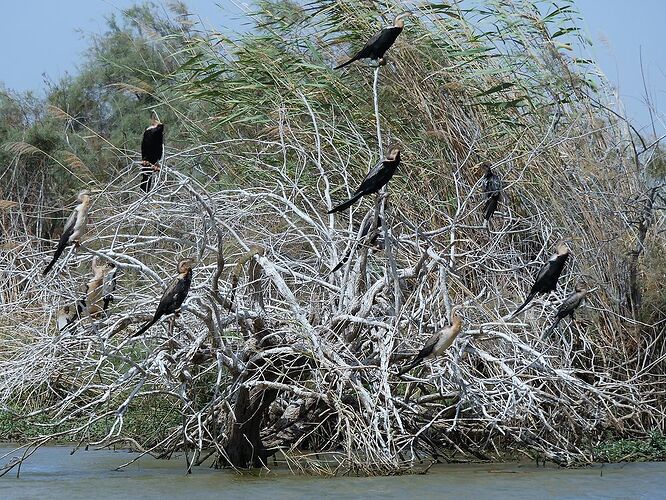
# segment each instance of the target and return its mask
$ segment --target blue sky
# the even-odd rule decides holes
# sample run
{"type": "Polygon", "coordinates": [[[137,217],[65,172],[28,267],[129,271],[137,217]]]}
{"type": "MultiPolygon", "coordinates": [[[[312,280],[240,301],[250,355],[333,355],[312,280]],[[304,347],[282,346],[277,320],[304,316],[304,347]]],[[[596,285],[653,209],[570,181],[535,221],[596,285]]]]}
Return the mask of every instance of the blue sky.
{"type": "MultiPolygon", "coordinates": [[[[105,16],[132,5],[134,0],[11,0],[3,3],[3,15],[0,20],[0,80],[8,88],[19,91],[43,89],[44,73],[55,81],[66,72],[76,73],[77,64],[87,46],[86,36],[103,30],[105,16]]],[[[642,51],[644,73],[650,97],[656,109],[666,114],[666,51],[662,48],[664,36],[661,32],[666,21],[666,0],[576,0],[584,19],[583,26],[594,44],[589,54],[598,61],[603,71],[618,90],[628,117],[647,134],[651,132],[650,118],[641,75],[640,56],[642,51]]],[[[199,16],[204,24],[219,30],[223,27],[235,29],[242,26],[244,9],[248,8],[249,0],[185,0],[191,11],[199,16]]],[[[666,133],[663,115],[656,113],[656,134],[666,133]]]]}

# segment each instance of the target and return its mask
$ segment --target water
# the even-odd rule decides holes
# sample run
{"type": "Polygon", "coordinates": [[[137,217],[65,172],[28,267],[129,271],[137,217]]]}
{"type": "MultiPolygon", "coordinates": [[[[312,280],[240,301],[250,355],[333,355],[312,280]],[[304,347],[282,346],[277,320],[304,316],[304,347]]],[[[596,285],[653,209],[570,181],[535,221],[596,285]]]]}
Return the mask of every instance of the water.
{"type": "MultiPolygon", "coordinates": [[[[189,477],[184,472],[184,456],[167,462],[146,457],[119,472],[113,469],[137,456],[126,451],[80,451],[70,456],[70,447],[46,447],[41,449],[23,465],[19,479],[14,471],[0,479],[0,499],[14,500],[31,499],[143,499],[174,498],[192,500],[215,498],[290,499],[327,498],[355,498],[374,499],[401,498],[433,499],[437,498],[474,499],[492,498],[531,499],[666,499],[666,463],[640,463],[607,465],[581,469],[563,469],[553,466],[537,468],[534,463],[455,465],[435,465],[428,474],[396,477],[348,478],[325,478],[290,475],[285,467],[276,467],[273,472],[254,475],[239,475],[231,471],[197,467],[189,477]]],[[[10,450],[0,448],[2,455],[10,450]]]]}

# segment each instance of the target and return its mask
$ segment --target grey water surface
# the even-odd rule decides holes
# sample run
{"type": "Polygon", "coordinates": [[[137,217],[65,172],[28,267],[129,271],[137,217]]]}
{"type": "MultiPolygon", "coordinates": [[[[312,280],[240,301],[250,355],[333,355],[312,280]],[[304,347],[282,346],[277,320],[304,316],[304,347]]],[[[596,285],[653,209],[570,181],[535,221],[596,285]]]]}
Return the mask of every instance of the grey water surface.
{"type": "MultiPolygon", "coordinates": [[[[565,499],[666,499],[666,462],[615,464],[576,469],[563,469],[555,466],[537,467],[535,463],[434,465],[426,475],[360,478],[354,477],[324,478],[291,474],[285,466],[277,466],[269,472],[240,475],[232,471],[197,467],[191,475],[186,475],[184,455],[168,461],[145,457],[120,471],[115,469],[138,455],[124,451],[78,451],[70,456],[71,447],[54,446],[41,448],[22,467],[20,477],[16,478],[15,469],[0,479],[0,499],[94,499],[167,499],[174,498],[192,500],[215,498],[290,499],[326,498],[409,499],[434,499],[438,498],[467,499],[502,498],[539,500],[552,498],[565,499]]],[[[0,457],[12,449],[0,448],[0,457]]]]}

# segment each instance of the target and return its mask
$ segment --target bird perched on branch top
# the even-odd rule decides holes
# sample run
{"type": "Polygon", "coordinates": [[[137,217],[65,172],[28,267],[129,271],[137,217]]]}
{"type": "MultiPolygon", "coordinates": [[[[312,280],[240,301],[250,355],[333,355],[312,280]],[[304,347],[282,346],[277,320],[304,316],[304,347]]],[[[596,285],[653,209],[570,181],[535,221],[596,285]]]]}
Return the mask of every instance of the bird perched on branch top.
{"type": "Polygon", "coordinates": [[[174,314],[178,314],[191,286],[193,261],[190,259],[184,259],[179,262],[177,267],[178,275],[165,291],[160,301],[153,318],[131,337],[139,336],[144,333],[164,315],[174,314]]]}
{"type": "Polygon", "coordinates": [[[546,263],[542,266],[528,295],[525,301],[511,316],[512,319],[523,310],[538,293],[548,293],[556,289],[558,280],[569,256],[570,250],[566,242],[562,240],[556,245],[556,253],[552,255],[546,263]]]}
{"type": "Polygon", "coordinates": [[[141,146],[142,164],[142,177],[140,187],[145,192],[150,191],[152,184],[152,177],[154,172],[159,171],[160,167],[159,162],[163,154],[163,138],[164,126],[153,112],[151,120],[151,125],[144,130],[141,146]]]}
{"type": "Polygon", "coordinates": [[[346,62],[335,67],[336,70],[344,67],[360,59],[370,59],[378,62],[383,58],[385,53],[393,44],[404,27],[404,18],[410,16],[411,12],[403,12],[396,17],[394,21],[394,25],[391,27],[384,28],[373,36],[365,45],[365,46],[346,62]]]}
{"type": "Polygon", "coordinates": [[[503,188],[501,178],[495,173],[494,173],[490,164],[485,164],[486,172],[484,176],[484,192],[487,198],[484,209],[484,218],[485,222],[484,225],[488,223],[496,210],[502,195],[502,190],[503,188]]]}
{"type": "Polygon", "coordinates": [[[77,249],[79,245],[81,237],[83,236],[87,223],[88,213],[91,203],[90,195],[89,191],[85,190],[79,193],[77,199],[79,203],[67,220],[64,227],[63,232],[59,240],[56,250],[52,259],[43,271],[43,276],[49,272],[61,255],[66,247],[74,244],[77,249]]]}
{"type": "Polygon", "coordinates": [[[400,156],[400,151],[398,147],[391,147],[388,154],[385,159],[380,161],[372,167],[358,188],[350,199],[335,207],[328,211],[328,214],[342,211],[348,208],[363,196],[378,192],[383,186],[387,184],[394,174],[401,161],[400,156]]]}
{"type": "Polygon", "coordinates": [[[410,363],[399,370],[398,375],[403,375],[420,364],[424,359],[431,358],[441,355],[446,349],[452,345],[462,328],[462,319],[456,314],[455,309],[452,312],[452,320],[451,324],[436,332],[427,340],[424,346],[410,363]]]}
{"type": "Polygon", "coordinates": [[[574,321],[574,312],[582,303],[588,293],[587,289],[580,285],[576,287],[575,292],[569,295],[561,304],[558,308],[555,321],[553,323],[544,333],[541,338],[542,340],[548,337],[558,325],[561,320],[568,316],[574,321]]]}

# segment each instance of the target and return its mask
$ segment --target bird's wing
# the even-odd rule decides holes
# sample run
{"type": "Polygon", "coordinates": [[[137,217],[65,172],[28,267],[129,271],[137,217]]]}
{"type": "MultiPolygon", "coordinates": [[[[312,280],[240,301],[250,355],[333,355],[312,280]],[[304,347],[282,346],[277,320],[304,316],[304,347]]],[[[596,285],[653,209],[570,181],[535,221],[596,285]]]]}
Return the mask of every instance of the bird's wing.
{"type": "Polygon", "coordinates": [[[384,160],[380,160],[370,169],[356,191],[355,190],[355,194],[359,193],[364,191],[368,186],[377,176],[382,169],[384,165],[384,160]]]}
{"type": "Polygon", "coordinates": [[[581,301],[581,297],[579,293],[573,293],[567,297],[561,304],[558,309],[558,315],[565,316],[574,310],[579,306],[581,301]]]}
{"type": "Polygon", "coordinates": [[[367,57],[366,53],[369,52],[373,45],[377,43],[384,33],[386,28],[379,31],[369,39],[363,47],[363,48],[358,51],[358,53],[353,57],[358,58],[363,58],[367,57]]]}
{"type": "Polygon", "coordinates": [[[502,190],[502,183],[501,179],[497,175],[493,173],[487,180],[486,184],[486,188],[485,190],[487,195],[499,194],[502,190]]]}
{"type": "Polygon", "coordinates": [[[440,337],[441,332],[436,332],[430,336],[426,342],[423,347],[419,352],[417,356],[418,359],[423,359],[430,355],[435,347],[440,337]]]}
{"type": "Polygon", "coordinates": [[[550,260],[543,264],[538,273],[535,279],[535,284],[536,284],[542,281],[548,274],[552,267],[553,261],[550,260]]]}

